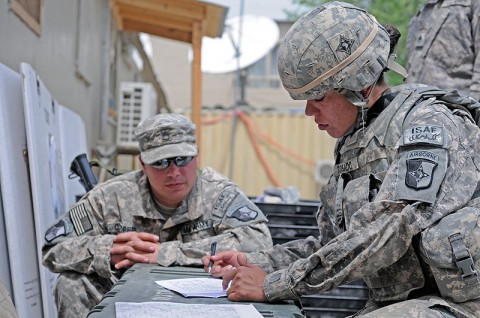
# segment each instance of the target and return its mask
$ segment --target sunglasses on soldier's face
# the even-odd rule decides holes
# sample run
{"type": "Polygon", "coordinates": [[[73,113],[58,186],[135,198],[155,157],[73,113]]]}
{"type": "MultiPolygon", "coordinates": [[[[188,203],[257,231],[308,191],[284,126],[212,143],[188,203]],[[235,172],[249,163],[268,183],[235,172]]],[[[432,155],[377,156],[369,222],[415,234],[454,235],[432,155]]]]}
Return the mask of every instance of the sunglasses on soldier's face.
{"type": "Polygon", "coordinates": [[[186,166],[193,160],[194,156],[181,156],[183,157],[168,158],[157,161],[151,164],[150,165],[154,168],[160,170],[164,170],[168,168],[172,162],[178,167],[184,167],[186,166]]]}

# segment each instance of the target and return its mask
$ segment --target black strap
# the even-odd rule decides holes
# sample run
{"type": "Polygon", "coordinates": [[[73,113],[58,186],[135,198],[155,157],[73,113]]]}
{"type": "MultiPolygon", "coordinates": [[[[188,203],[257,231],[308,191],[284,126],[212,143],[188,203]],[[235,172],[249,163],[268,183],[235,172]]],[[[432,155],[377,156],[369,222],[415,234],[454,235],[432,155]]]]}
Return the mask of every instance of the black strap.
{"type": "Polygon", "coordinates": [[[450,245],[451,243],[455,263],[457,267],[460,271],[465,282],[467,286],[471,286],[480,283],[477,272],[474,267],[474,262],[466,246],[462,236],[459,232],[449,236],[450,245]]]}

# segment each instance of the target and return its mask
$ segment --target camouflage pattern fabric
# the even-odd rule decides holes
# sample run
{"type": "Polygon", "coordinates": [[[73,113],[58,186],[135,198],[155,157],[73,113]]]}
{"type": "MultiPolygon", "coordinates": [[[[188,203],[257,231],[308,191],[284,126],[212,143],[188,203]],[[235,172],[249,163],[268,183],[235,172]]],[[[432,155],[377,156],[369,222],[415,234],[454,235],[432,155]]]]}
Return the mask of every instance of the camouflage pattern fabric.
{"type": "Polygon", "coordinates": [[[181,156],[195,156],[199,153],[196,143],[196,128],[192,121],[183,115],[172,113],[166,114],[159,114],[148,118],[139,123],[135,131],[135,137],[138,142],[141,153],[141,157],[144,163],[149,164],[159,160],[181,156]]]}
{"type": "Polygon", "coordinates": [[[410,22],[407,38],[407,56],[408,83],[420,83],[437,86],[444,89],[451,90],[458,89],[463,95],[468,95],[480,101],[480,51],[480,1],[474,0],[426,0],[424,6],[410,22]]]}
{"type": "Polygon", "coordinates": [[[1,310],[0,315],[1,318],[18,318],[18,315],[12,302],[12,300],[7,290],[4,285],[3,281],[0,280],[0,306],[1,310]]]}
{"type": "MultiPolygon", "coordinates": [[[[290,242],[260,253],[249,253],[248,260],[263,267],[269,273],[264,282],[264,290],[269,301],[297,298],[301,296],[330,290],[343,284],[363,278],[370,289],[370,306],[362,314],[384,307],[386,312],[389,304],[403,302],[409,299],[438,294],[433,277],[424,274],[418,250],[417,238],[422,231],[429,228],[441,219],[469,203],[480,183],[480,130],[467,111],[458,109],[453,112],[444,103],[433,98],[423,99],[417,91],[418,85],[403,85],[388,90],[383,94],[395,96],[389,105],[375,118],[368,121],[369,125],[338,140],[335,152],[336,162],[335,171],[327,186],[320,194],[321,205],[318,214],[320,236],[290,242]]],[[[450,304],[460,312],[456,317],[480,317],[480,300],[476,299],[462,304],[455,304],[446,300],[447,308],[450,304]]],[[[394,317],[443,317],[422,313],[412,314],[411,308],[406,305],[406,312],[394,317]]]]}
{"type": "Polygon", "coordinates": [[[233,249],[250,252],[272,247],[272,242],[264,214],[237,186],[222,175],[209,167],[198,173],[197,181],[189,195],[169,218],[158,208],[151,195],[147,179],[142,170],[116,177],[98,186],[88,193],[71,209],[60,217],[46,232],[43,250],[43,264],[53,272],[61,273],[57,281],[55,294],[60,317],[76,317],[85,316],[89,311],[113,285],[121,273],[114,272],[110,264],[110,249],[115,235],[122,232],[133,231],[154,233],[160,237],[160,246],[158,264],[164,266],[178,265],[193,266],[202,266],[201,257],[209,253],[211,242],[217,241],[217,251],[233,249]]]}
{"type": "Polygon", "coordinates": [[[319,7],[306,14],[291,27],[285,37],[278,53],[278,67],[283,86],[289,93],[292,98],[298,100],[314,99],[331,89],[344,89],[359,91],[365,88],[375,81],[387,65],[389,49],[389,37],[387,31],[378,23],[374,17],[365,11],[350,4],[334,1],[319,7]],[[354,55],[359,55],[353,59],[354,55]]]}

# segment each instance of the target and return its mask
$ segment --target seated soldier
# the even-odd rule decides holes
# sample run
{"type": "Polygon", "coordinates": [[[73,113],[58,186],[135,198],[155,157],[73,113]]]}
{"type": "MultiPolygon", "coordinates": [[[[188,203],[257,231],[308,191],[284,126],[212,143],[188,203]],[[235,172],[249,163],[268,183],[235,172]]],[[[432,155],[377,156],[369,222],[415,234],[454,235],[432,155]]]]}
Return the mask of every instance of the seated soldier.
{"type": "Polygon", "coordinates": [[[77,204],[64,214],[46,231],[43,251],[43,264],[53,272],[60,273],[55,288],[55,298],[59,317],[85,317],[117,280],[123,271],[136,263],[156,263],[162,266],[202,266],[201,258],[210,252],[211,243],[217,241],[218,250],[235,249],[241,251],[250,252],[272,247],[272,241],[266,222],[266,218],[260,209],[252,203],[236,184],[211,168],[197,169],[198,149],[196,145],[195,126],[188,118],[178,114],[158,114],[141,122],[135,132],[141,152],[139,158],[143,169],[113,178],[97,186],[85,195],[77,204]]]}

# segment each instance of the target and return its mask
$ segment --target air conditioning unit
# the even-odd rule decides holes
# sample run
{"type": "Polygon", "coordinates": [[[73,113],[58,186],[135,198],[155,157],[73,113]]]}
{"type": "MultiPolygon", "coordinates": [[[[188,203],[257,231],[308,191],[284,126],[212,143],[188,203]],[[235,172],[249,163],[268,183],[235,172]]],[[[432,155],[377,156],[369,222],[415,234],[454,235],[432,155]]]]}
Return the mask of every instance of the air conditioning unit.
{"type": "Polygon", "coordinates": [[[117,135],[116,142],[118,147],[122,149],[138,149],[138,143],[134,137],[134,132],[139,122],[153,115],[157,112],[157,97],[155,89],[153,85],[149,83],[135,82],[122,82],[120,86],[119,107],[117,121],[117,135]]]}
{"type": "Polygon", "coordinates": [[[318,160],[316,161],[315,172],[315,181],[320,184],[326,184],[333,173],[334,171],[334,161],[332,160],[318,160]]]}

